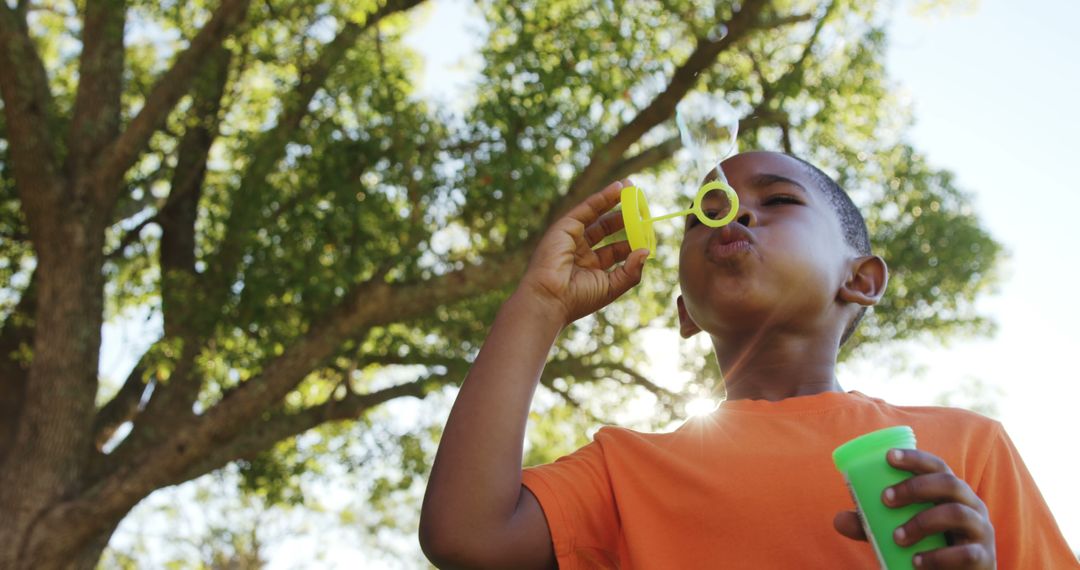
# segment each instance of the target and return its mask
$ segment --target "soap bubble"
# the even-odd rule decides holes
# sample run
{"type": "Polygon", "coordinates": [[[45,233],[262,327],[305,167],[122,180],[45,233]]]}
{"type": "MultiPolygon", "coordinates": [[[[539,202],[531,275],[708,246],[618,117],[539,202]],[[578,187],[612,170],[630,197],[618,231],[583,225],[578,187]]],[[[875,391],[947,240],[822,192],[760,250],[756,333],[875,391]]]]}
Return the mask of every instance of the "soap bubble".
{"type": "Polygon", "coordinates": [[[706,38],[710,41],[715,42],[719,41],[728,35],[728,29],[726,25],[720,22],[719,24],[712,26],[706,34],[706,38]]]}
{"type": "Polygon", "coordinates": [[[722,182],[728,183],[723,171],[719,167],[719,163],[736,151],[736,140],[738,132],[739,113],[721,97],[710,94],[697,92],[687,95],[676,107],[676,121],[683,147],[692,157],[695,165],[694,182],[695,189],[703,177],[715,168],[722,182]]]}

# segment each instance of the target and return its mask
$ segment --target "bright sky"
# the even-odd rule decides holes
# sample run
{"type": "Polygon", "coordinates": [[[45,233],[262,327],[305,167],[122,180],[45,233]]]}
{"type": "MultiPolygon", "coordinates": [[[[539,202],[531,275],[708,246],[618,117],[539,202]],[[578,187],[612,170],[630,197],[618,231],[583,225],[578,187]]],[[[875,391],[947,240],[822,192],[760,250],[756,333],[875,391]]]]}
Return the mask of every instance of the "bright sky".
{"type": "Polygon", "coordinates": [[[1075,97],[1080,91],[1080,39],[1071,24],[1080,21],[1080,3],[1049,0],[1026,1],[1022,7],[1007,0],[983,0],[974,13],[917,19],[901,11],[892,26],[887,70],[912,97],[916,122],[911,139],[937,166],[956,172],[959,186],[974,194],[976,209],[991,233],[1011,252],[1000,293],[986,300],[981,307],[1000,324],[994,339],[959,343],[951,347],[922,347],[914,352],[927,371],[921,379],[876,377],[872,363],[853,368],[843,381],[847,389],[858,389],[903,403],[929,403],[941,388],[973,378],[1002,391],[996,402],[1001,420],[1020,451],[1074,551],[1080,551],[1080,488],[1075,475],[1080,464],[1073,445],[1063,443],[1079,432],[1080,375],[1072,359],[1080,345],[1080,296],[1067,293],[1080,279],[1076,253],[1080,189],[1074,163],[1079,150],[1080,115],[1075,111],[1075,97]]]}
{"type": "MultiPolygon", "coordinates": [[[[890,31],[889,74],[913,101],[916,123],[909,136],[935,166],[955,172],[959,186],[974,195],[976,210],[993,236],[1005,245],[1010,255],[1000,291],[981,302],[980,309],[1000,326],[996,338],[952,343],[950,347],[913,345],[903,347],[922,372],[887,373],[878,361],[854,362],[840,371],[841,385],[900,404],[933,404],[940,395],[981,382],[992,395],[1001,419],[1020,451],[1073,549],[1080,552],[1080,487],[1075,484],[1079,462],[1072,439],[1080,432],[1080,376],[1070,357],[1080,346],[1080,296],[1068,292],[1080,278],[1075,249],[1079,244],[1080,176],[1069,170],[1080,146],[1075,140],[1080,127],[1074,99],[1080,91],[1080,36],[1069,27],[1080,20],[1080,2],[1037,0],[1024,3],[1023,10],[1005,0],[983,0],[973,12],[917,17],[898,9],[890,31]]],[[[437,0],[434,7],[418,12],[422,23],[411,32],[409,41],[427,56],[421,90],[447,102],[465,83],[470,66],[465,56],[477,44],[467,27],[477,25],[463,0],[437,0]]],[[[130,325],[106,327],[101,374],[114,378],[122,376],[144,338],[130,325]]],[[[653,370],[672,369],[678,340],[674,333],[655,336],[653,370]]],[[[298,558],[285,545],[273,549],[271,567],[290,567],[298,558]]]]}

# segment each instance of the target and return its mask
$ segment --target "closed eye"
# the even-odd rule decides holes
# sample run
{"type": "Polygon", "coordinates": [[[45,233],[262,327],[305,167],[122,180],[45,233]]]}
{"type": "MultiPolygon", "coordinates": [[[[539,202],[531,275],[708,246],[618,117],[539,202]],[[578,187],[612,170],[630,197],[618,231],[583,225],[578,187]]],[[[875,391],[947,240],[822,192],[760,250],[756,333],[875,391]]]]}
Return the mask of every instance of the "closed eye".
{"type": "Polygon", "coordinates": [[[780,194],[771,196],[764,201],[764,205],[785,204],[791,204],[802,205],[802,201],[794,196],[780,194]]]}

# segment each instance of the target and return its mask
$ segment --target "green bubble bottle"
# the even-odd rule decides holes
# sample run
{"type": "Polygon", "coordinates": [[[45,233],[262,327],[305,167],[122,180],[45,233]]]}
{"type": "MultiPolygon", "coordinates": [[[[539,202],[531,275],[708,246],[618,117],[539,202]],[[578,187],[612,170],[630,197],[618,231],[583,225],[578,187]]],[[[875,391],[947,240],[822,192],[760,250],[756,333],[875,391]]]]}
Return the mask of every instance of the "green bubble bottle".
{"type": "Polygon", "coordinates": [[[908,426],[894,426],[865,434],[849,441],[834,450],[833,459],[837,468],[844,476],[856,505],[862,525],[883,570],[913,570],[913,558],[915,554],[947,546],[944,534],[937,534],[926,537],[913,545],[899,546],[892,537],[895,529],[907,522],[918,513],[935,505],[931,503],[917,503],[898,508],[889,507],[883,503],[882,496],[885,489],[913,476],[911,472],[898,469],[887,463],[886,456],[890,449],[916,449],[915,432],[908,426]]]}

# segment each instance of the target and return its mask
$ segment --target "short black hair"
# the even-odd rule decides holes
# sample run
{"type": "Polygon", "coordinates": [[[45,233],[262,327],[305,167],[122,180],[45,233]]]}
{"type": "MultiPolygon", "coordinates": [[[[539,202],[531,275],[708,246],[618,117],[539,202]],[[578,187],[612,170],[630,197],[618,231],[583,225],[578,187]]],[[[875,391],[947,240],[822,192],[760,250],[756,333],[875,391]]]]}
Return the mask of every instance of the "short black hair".
{"type": "MultiPolygon", "coordinates": [[[[871,255],[871,247],[868,230],[863,215],[845,190],[831,177],[811,163],[797,156],[788,155],[802,164],[811,176],[818,187],[824,194],[840,222],[845,241],[852,249],[860,255],[871,255]]],[[[840,345],[842,346],[852,335],[865,314],[867,307],[862,307],[848,325],[841,336],[840,345]]]]}
{"type": "Polygon", "coordinates": [[[800,162],[806,168],[825,195],[839,219],[844,234],[845,242],[861,255],[871,255],[871,246],[867,226],[861,212],[844,189],[842,189],[836,181],[811,163],[799,157],[788,155],[800,162]]]}

